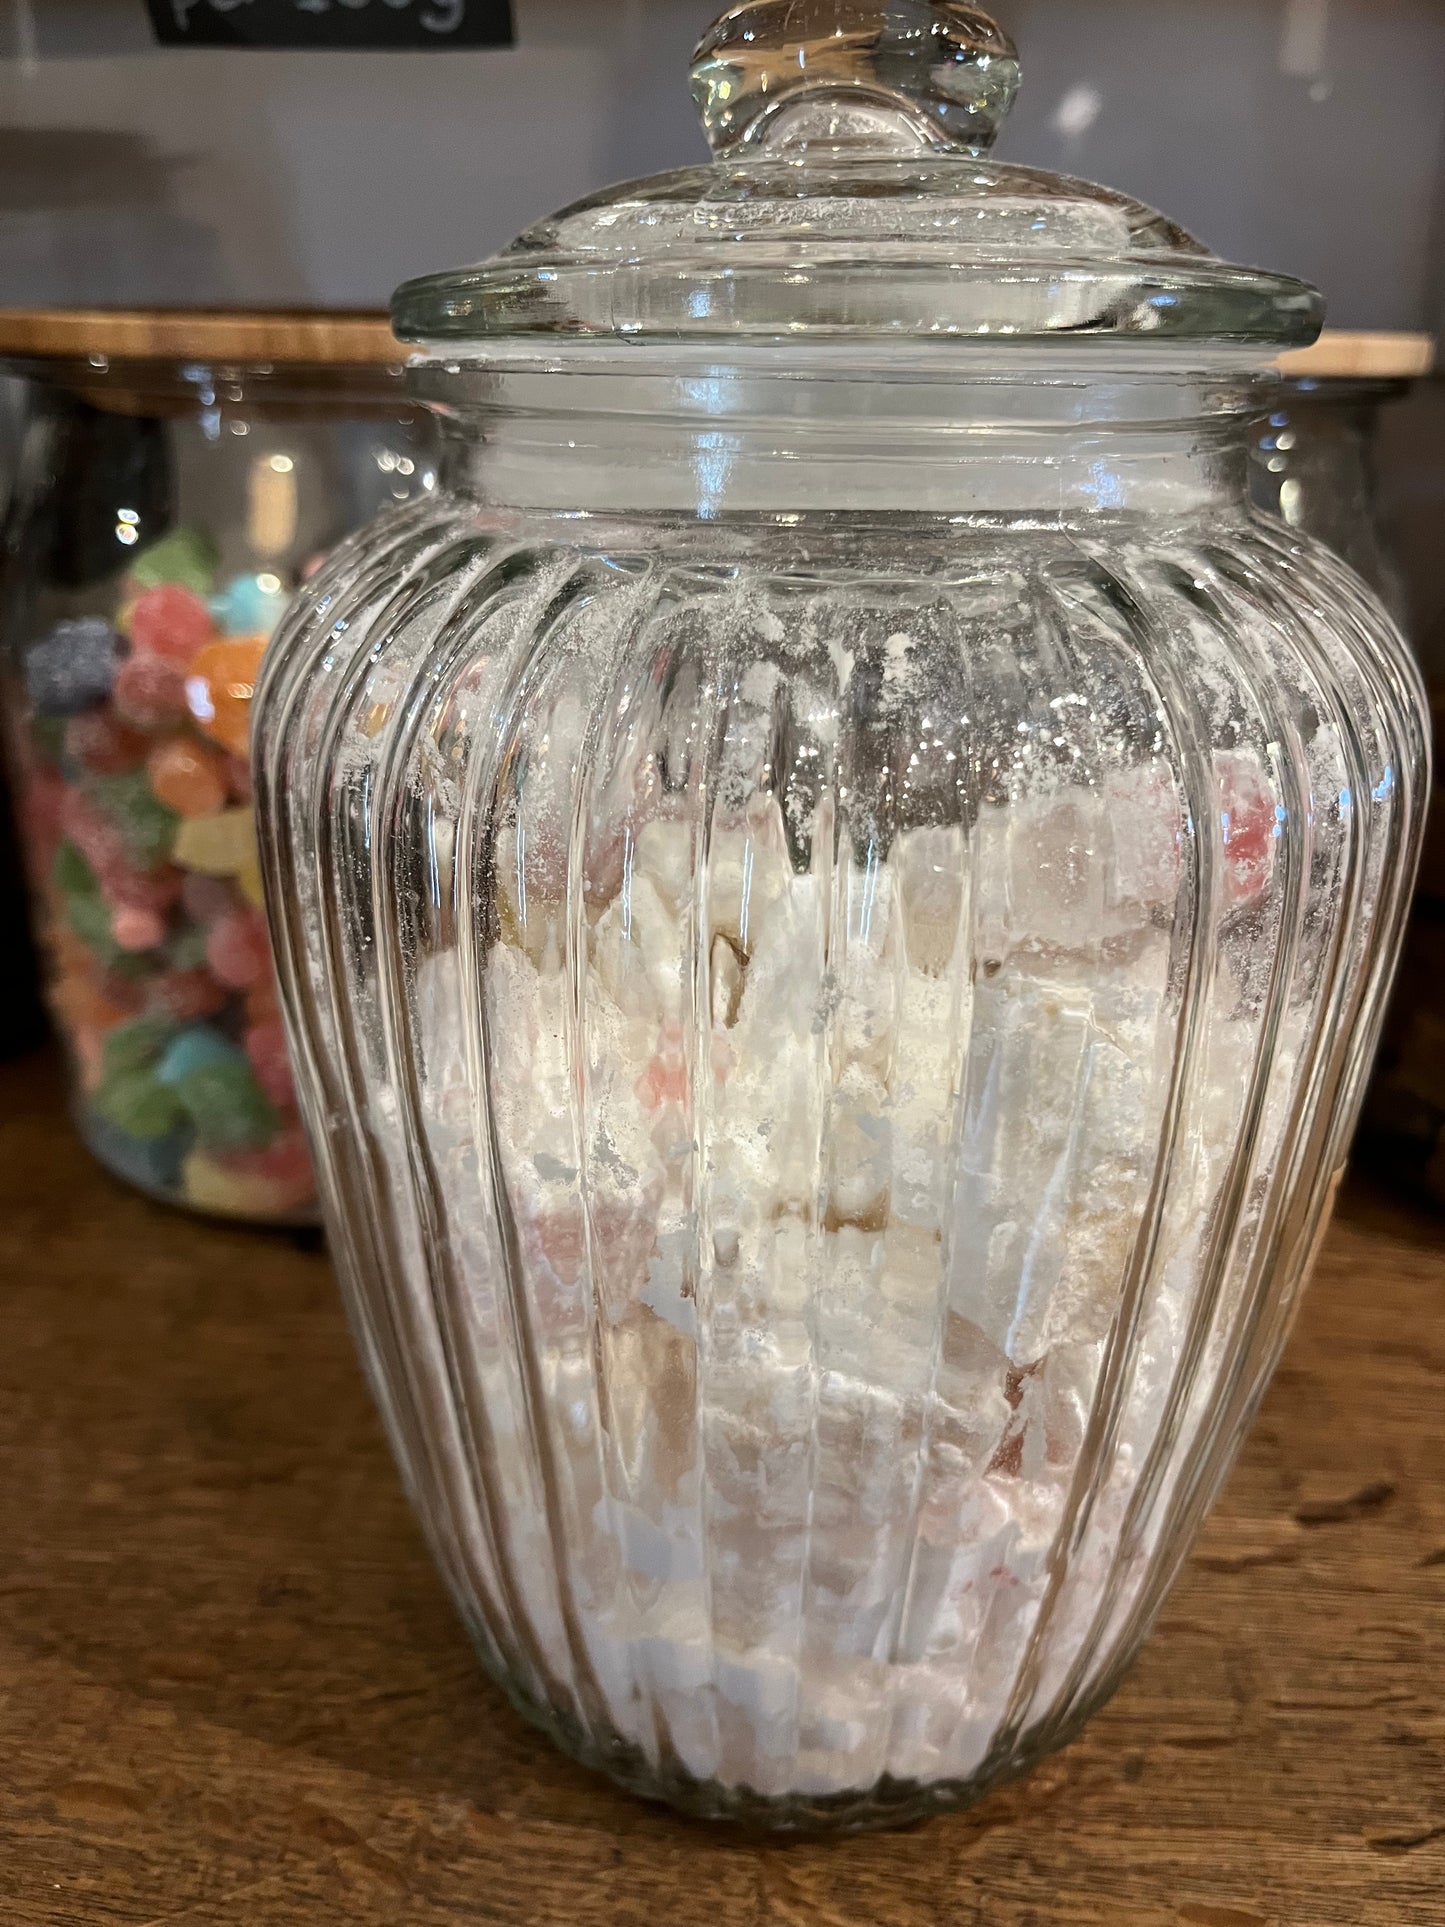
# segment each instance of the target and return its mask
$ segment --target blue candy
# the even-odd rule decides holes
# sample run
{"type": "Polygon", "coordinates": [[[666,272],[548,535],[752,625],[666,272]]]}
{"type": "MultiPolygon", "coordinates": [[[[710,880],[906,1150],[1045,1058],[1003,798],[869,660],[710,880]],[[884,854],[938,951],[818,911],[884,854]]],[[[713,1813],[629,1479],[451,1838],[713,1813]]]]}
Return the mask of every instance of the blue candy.
{"type": "Polygon", "coordinates": [[[167,1047],[156,1065],[155,1075],[162,1084],[172,1088],[180,1086],[198,1071],[219,1063],[245,1062],[243,1055],[225,1036],[211,1026],[195,1025],[182,1030],[167,1047]]]}
{"type": "Polygon", "coordinates": [[[101,1163],[139,1189],[155,1194],[172,1195],[179,1189],[183,1157],[190,1146],[190,1132],[184,1128],[157,1138],[138,1138],[118,1128],[93,1110],[86,1109],[81,1115],[82,1132],[91,1150],[101,1163]]]}
{"type": "Polygon", "coordinates": [[[62,716],[77,714],[105,700],[111,690],[121,641],[115,629],[103,618],[90,616],[58,621],[43,640],[32,646],[24,656],[24,670],[27,694],[31,708],[39,715],[62,716]]]}
{"type": "Polygon", "coordinates": [[[211,612],[224,632],[231,635],[271,635],[290,598],[275,575],[242,574],[232,578],[223,589],[209,599],[211,612]]]}

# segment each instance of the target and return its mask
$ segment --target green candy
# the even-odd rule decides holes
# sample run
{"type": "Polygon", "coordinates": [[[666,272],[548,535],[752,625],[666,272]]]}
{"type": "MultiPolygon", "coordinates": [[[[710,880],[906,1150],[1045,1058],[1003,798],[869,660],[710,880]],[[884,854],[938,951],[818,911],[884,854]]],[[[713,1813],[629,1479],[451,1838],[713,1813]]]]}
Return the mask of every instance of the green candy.
{"type": "Polygon", "coordinates": [[[219,563],[219,553],[213,539],[194,529],[178,528],[150,546],[137,557],[131,568],[132,577],[140,587],[149,588],[165,583],[179,584],[200,595],[208,593],[219,563]]]}
{"type": "Polygon", "coordinates": [[[272,1141],[279,1128],[279,1115],[259,1087],[244,1056],[238,1054],[202,1064],[174,1086],[174,1094],[193,1123],[199,1145],[208,1152],[223,1152],[258,1148],[272,1141]]]}
{"type": "Polygon", "coordinates": [[[66,896],[99,895],[99,884],[92,869],[76,846],[67,840],[60,843],[53,862],[52,877],[56,888],[66,896]]]}
{"type": "Polygon", "coordinates": [[[181,1121],[182,1110],[174,1094],[143,1069],[130,1069],[105,1080],[94,1100],[94,1108],[104,1120],[129,1137],[152,1141],[168,1136],[181,1121]]]}
{"type": "Polygon", "coordinates": [[[117,1026],[106,1034],[102,1047],[102,1074],[104,1082],[141,1072],[149,1073],[174,1033],[175,1025],[168,1020],[152,1017],[141,1017],[117,1026]]]}
{"type": "Polygon", "coordinates": [[[111,911],[98,893],[74,892],[65,897],[66,921],[76,936],[107,963],[123,954],[115,943],[111,929],[111,911]]]}
{"type": "Polygon", "coordinates": [[[122,835],[129,859],[141,869],[153,869],[168,857],[174,844],[179,817],[153,796],[145,770],[138,770],[93,781],[89,791],[122,835]]]}

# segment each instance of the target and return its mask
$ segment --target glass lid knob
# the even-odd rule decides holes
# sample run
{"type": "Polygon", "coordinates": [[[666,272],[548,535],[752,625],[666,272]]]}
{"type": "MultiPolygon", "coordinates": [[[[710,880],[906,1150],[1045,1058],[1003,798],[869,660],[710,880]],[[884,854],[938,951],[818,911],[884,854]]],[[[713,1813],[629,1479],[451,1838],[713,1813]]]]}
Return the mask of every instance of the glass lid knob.
{"type": "Polygon", "coordinates": [[[985,11],[965,0],[746,0],[717,19],[696,48],[691,69],[692,89],[710,145],[720,159],[751,150],[780,158],[800,158],[810,149],[863,156],[901,156],[926,151],[979,155],[989,150],[1018,90],[1019,68],[1015,47],[985,11]]]}

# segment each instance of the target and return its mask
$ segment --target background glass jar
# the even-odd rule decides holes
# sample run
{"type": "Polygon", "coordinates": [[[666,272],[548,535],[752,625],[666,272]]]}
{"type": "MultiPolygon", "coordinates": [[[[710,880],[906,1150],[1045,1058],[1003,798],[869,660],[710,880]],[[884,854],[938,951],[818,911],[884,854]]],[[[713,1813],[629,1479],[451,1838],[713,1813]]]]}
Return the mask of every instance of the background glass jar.
{"type": "Polygon", "coordinates": [[[235,1217],[287,1222],[311,1217],[314,1190],[279,1023],[256,864],[249,775],[249,697],[276,619],[317,553],[384,506],[430,486],[429,426],[399,385],[400,353],[384,319],[367,316],[19,313],[0,317],[0,349],[31,384],[31,403],[6,531],[0,590],[7,734],[52,1015],[69,1059],[78,1128],[102,1163],[154,1196],[235,1217]]]}

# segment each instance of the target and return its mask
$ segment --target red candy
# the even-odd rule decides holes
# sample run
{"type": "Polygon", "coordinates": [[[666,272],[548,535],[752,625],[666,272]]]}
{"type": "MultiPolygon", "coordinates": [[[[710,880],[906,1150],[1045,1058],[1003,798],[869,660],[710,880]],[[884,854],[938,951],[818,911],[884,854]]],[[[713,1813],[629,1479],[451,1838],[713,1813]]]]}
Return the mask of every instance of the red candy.
{"type": "Polygon", "coordinates": [[[171,908],[180,896],[183,885],[182,873],[168,864],[153,872],[143,872],[124,862],[111,862],[101,866],[97,874],[103,894],[112,908],[124,908],[158,914],[171,908]]]}
{"type": "Polygon", "coordinates": [[[145,760],[147,745],[144,736],[106,712],[94,711],[71,717],[64,726],[64,746],[66,755],[90,772],[103,775],[121,774],[138,767],[145,760]]]}
{"type": "Polygon", "coordinates": [[[135,651],[166,660],[184,669],[214,632],[214,624],[205,602],[191,591],[175,583],[163,583],[144,591],[137,597],[129,612],[128,633],[135,651]]]}
{"type": "Polygon", "coordinates": [[[254,910],[232,912],[219,919],[210,929],[206,950],[207,962],[213,976],[222,984],[232,989],[243,990],[261,981],[270,968],[270,949],[264,919],[254,910]]]}
{"type": "Polygon", "coordinates": [[[215,1014],[226,1003],[226,992],[204,968],[186,971],[169,971],[156,976],[145,987],[145,1007],[150,1014],[172,1018],[178,1022],[186,1022],[215,1014]]]}
{"type": "Polygon", "coordinates": [[[291,1074],[284,1030],[280,1022],[273,1019],[253,1026],[245,1035],[244,1046],[257,1082],[266,1095],[278,1108],[288,1109],[294,1106],[294,1088],[291,1074]]]}
{"type": "Polygon", "coordinates": [[[155,655],[134,654],[118,666],[112,692],[112,702],[117,714],[140,730],[155,731],[176,726],[186,716],[186,681],[183,669],[174,662],[155,655]]]}

